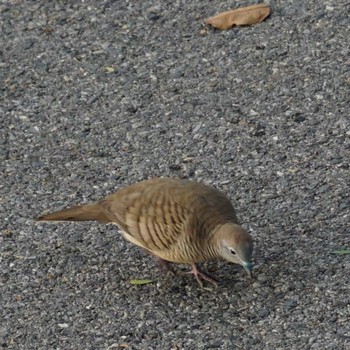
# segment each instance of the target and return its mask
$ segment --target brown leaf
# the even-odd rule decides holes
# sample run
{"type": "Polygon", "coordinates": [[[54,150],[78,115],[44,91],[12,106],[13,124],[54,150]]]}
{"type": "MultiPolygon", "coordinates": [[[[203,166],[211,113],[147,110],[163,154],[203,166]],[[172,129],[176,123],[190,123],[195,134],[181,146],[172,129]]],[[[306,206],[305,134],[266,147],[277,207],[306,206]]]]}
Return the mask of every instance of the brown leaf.
{"type": "Polygon", "coordinates": [[[229,29],[235,25],[239,26],[246,25],[251,25],[262,22],[270,13],[270,7],[265,4],[259,4],[240,8],[223,12],[216,15],[205,20],[204,23],[211,25],[218,29],[229,29]]]}
{"type": "Polygon", "coordinates": [[[171,350],[179,350],[179,347],[178,347],[176,342],[174,342],[173,347],[172,346],[171,350]]]}

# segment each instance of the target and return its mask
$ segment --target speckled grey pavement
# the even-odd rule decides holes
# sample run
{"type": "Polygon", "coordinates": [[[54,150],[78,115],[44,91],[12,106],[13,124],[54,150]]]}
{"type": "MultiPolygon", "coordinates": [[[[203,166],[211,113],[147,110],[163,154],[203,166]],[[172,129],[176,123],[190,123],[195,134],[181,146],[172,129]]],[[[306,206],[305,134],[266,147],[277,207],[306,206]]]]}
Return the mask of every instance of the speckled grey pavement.
{"type": "Polygon", "coordinates": [[[41,1],[0,1],[1,138],[0,323],[0,349],[161,349],[350,349],[350,255],[333,255],[333,251],[350,247],[349,220],[349,135],[349,1],[333,0],[326,1],[304,0],[271,1],[272,15],[259,25],[222,32],[203,26],[201,20],[218,12],[249,3],[221,1],[41,1]],[[35,224],[33,219],[44,212],[99,199],[123,186],[154,176],[170,176],[194,179],[214,186],[227,193],[235,204],[243,225],[250,231],[255,241],[255,279],[249,281],[240,267],[219,261],[203,265],[221,280],[219,287],[201,290],[192,276],[169,277],[161,274],[150,257],[123,240],[115,227],[88,223],[35,224]],[[129,280],[151,278],[156,283],[134,287],[129,280]]]}

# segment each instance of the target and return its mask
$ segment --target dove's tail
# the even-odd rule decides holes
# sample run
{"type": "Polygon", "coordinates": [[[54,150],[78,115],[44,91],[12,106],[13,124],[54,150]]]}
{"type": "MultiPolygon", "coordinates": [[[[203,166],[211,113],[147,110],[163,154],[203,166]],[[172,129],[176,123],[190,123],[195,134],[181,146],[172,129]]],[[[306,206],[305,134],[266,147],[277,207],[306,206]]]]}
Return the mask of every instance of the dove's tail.
{"type": "Polygon", "coordinates": [[[36,221],[98,221],[104,223],[112,222],[111,220],[103,211],[100,205],[96,204],[89,204],[87,205],[83,205],[77,206],[59,211],[52,213],[43,215],[36,219],[36,221]]]}

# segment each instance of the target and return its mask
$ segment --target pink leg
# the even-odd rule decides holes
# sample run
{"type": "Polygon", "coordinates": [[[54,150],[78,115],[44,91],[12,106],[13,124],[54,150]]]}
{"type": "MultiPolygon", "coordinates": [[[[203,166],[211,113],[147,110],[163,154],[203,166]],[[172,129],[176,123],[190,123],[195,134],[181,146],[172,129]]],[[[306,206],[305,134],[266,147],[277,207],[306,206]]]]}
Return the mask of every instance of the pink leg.
{"type": "Polygon", "coordinates": [[[196,265],[197,264],[191,264],[192,268],[191,271],[185,272],[183,273],[186,274],[194,274],[197,280],[201,287],[203,287],[203,284],[201,280],[202,279],[211,283],[217,286],[218,280],[201,271],[196,265]]]}

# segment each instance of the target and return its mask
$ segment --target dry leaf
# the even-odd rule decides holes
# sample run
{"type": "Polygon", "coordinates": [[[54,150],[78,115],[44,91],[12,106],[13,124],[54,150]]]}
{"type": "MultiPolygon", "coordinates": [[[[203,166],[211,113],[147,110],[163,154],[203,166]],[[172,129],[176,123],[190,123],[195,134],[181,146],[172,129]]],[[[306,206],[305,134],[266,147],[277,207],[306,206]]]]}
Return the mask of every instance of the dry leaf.
{"type": "Polygon", "coordinates": [[[173,347],[172,346],[171,350],[179,350],[179,347],[178,347],[176,342],[174,342],[173,347]]]}
{"type": "Polygon", "coordinates": [[[345,249],[341,250],[336,250],[331,252],[332,254],[341,255],[346,255],[350,254],[350,249],[345,249]]]}
{"type": "Polygon", "coordinates": [[[119,349],[128,349],[129,347],[130,346],[126,343],[117,344],[119,343],[114,343],[112,344],[109,346],[108,346],[106,350],[119,349]]]}
{"type": "Polygon", "coordinates": [[[205,20],[204,22],[218,29],[229,29],[235,25],[239,26],[246,25],[251,25],[262,22],[270,13],[270,7],[264,3],[255,5],[244,7],[220,13],[216,15],[205,20]]]}
{"type": "Polygon", "coordinates": [[[130,279],[130,284],[135,285],[141,285],[153,283],[155,281],[148,279],[141,279],[143,280],[136,279],[132,279],[131,281],[130,279]]]}
{"type": "Polygon", "coordinates": [[[115,68],[113,67],[105,67],[105,71],[106,69],[107,73],[111,73],[115,72],[115,68]]]}

